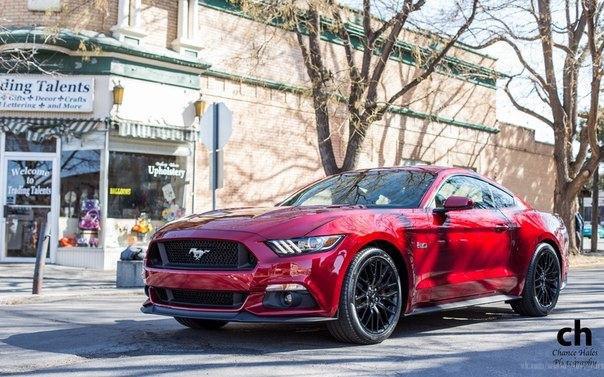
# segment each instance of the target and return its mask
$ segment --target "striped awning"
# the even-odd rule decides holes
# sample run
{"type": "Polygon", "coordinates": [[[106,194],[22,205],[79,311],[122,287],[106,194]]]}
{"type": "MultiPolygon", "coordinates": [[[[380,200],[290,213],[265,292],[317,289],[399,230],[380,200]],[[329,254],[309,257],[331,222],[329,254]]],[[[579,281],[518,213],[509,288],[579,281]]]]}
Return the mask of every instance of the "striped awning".
{"type": "Polygon", "coordinates": [[[14,117],[0,117],[0,131],[9,132],[16,134],[24,134],[28,140],[37,142],[55,137],[79,137],[95,129],[97,125],[104,120],[92,118],[88,119],[60,118],[36,118],[14,117]]]}
{"type": "Polygon", "coordinates": [[[143,123],[116,118],[113,118],[108,121],[111,126],[117,130],[119,136],[149,139],[155,139],[181,142],[194,141],[197,139],[197,132],[191,128],[180,127],[162,124],[157,124],[143,123]]]}

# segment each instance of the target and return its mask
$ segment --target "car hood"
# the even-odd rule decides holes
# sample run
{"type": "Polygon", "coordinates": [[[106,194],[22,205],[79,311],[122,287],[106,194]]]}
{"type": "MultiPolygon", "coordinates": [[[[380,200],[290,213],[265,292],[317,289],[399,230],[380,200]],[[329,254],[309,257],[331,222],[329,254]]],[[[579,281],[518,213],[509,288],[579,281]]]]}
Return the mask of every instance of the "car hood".
{"type": "Polygon", "coordinates": [[[303,236],[315,229],[348,212],[361,207],[362,206],[308,206],[306,207],[249,207],[217,210],[187,217],[167,224],[157,232],[157,237],[169,237],[171,232],[186,230],[213,230],[246,232],[257,234],[269,239],[276,238],[287,238],[303,236]]]}

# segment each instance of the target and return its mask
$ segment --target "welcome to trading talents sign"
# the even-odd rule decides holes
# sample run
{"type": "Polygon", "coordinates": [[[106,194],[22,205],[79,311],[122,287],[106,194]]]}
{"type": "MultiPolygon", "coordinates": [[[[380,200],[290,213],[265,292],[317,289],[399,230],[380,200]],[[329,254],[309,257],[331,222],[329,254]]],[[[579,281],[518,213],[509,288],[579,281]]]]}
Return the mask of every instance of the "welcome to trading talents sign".
{"type": "Polygon", "coordinates": [[[92,112],[94,99],[94,78],[88,77],[31,76],[10,75],[0,75],[0,110],[11,111],[19,111],[68,112],[92,112]]]}

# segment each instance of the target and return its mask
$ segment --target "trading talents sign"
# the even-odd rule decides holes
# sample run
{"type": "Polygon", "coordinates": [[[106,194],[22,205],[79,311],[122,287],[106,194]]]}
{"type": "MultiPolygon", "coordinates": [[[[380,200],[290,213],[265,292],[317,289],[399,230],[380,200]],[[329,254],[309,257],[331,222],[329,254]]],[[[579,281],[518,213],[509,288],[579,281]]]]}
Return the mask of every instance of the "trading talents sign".
{"type": "Polygon", "coordinates": [[[7,182],[6,187],[7,203],[13,205],[50,205],[52,192],[52,166],[50,161],[33,161],[9,160],[7,166],[7,182]]]}
{"type": "Polygon", "coordinates": [[[94,99],[94,78],[88,77],[31,76],[9,75],[0,75],[0,110],[11,111],[34,111],[57,112],[92,112],[94,99]]]}

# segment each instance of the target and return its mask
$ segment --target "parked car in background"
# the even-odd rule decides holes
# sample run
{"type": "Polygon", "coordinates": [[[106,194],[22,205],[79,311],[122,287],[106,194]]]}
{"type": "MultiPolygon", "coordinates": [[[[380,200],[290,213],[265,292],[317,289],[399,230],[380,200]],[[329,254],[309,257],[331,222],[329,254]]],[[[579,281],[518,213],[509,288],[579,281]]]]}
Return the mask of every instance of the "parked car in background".
{"type": "Polygon", "coordinates": [[[223,209],[191,216],[167,225],[156,232],[146,255],[145,274],[147,299],[141,309],[144,313],[171,316],[186,327],[217,329],[232,321],[291,323],[325,322],[333,336],[341,341],[362,344],[379,343],[391,335],[400,317],[410,315],[501,301],[508,302],[517,314],[536,317],[545,316],[554,309],[568,274],[568,233],[559,217],[534,209],[499,184],[466,169],[418,166],[402,168],[384,168],[353,171],[325,178],[297,192],[276,207],[223,209]]]}
{"type": "MultiPolygon", "coordinates": [[[[586,222],[583,226],[583,228],[582,233],[583,237],[591,238],[592,234],[592,227],[590,222],[586,222]]],[[[597,234],[598,234],[598,238],[604,238],[604,228],[600,225],[598,225],[597,234]]]]}

